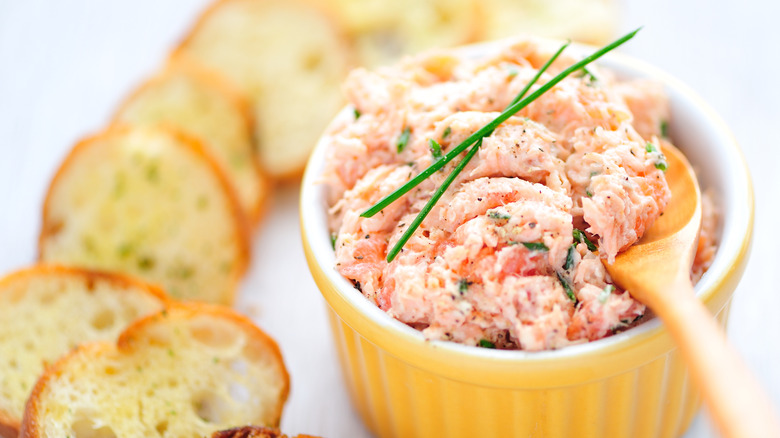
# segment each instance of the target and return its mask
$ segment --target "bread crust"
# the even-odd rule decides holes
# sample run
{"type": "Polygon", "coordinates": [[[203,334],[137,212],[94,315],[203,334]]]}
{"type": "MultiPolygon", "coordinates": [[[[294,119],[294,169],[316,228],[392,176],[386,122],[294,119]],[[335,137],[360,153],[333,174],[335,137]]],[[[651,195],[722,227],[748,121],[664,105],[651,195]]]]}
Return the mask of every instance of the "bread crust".
{"type": "MultiPolygon", "coordinates": [[[[41,438],[41,427],[37,420],[42,414],[42,396],[52,381],[62,375],[72,361],[78,361],[84,355],[94,360],[105,354],[117,352],[121,355],[134,351],[136,342],[143,336],[143,330],[148,326],[166,318],[174,312],[186,318],[201,315],[209,315],[228,320],[240,328],[253,340],[259,342],[274,359],[278,367],[283,386],[274,414],[276,421],[272,426],[278,426],[284,404],[288,398],[290,385],[289,378],[280,350],[275,341],[247,318],[226,307],[203,303],[171,301],[171,305],[162,311],[139,319],[126,328],[115,343],[103,342],[95,342],[81,345],[64,356],[47,368],[34,387],[25,407],[24,417],[21,423],[20,438],[41,438]]],[[[209,363],[208,359],[203,363],[209,363]]]]}
{"type": "Polygon", "coordinates": [[[0,437],[11,438],[15,438],[18,436],[21,426],[20,420],[0,410],[0,437]]]}
{"type": "MultiPolygon", "coordinates": [[[[125,98],[115,111],[110,125],[116,126],[127,125],[120,120],[121,116],[134,101],[150,89],[166,81],[169,77],[179,74],[187,75],[200,86],[217,92],[227,100],[241,116],[243,126],[247,133],[247,137],[252,141],[256,125],[249,100],[231,81],[218,72],[203,65],[185,53],[180,56],[170,57],[164,67],[155,75],[141,84],[125,98]]],[[[266,210],[266,204],[272,189],[271,181],[261,166],[253,143],[251,147],[252,160],[250,164],[260,186],[259,195],[246,214],[253,229],[257,227],[266,210]]],[[[176,126],[169,126],[170,129],[184,131],[176,126]]],[[[222,174],[228,176],[229,172],[222,168],[222,174]]],[[[160,125],[166,126],[171,124],[164,123],[160,125]]]]}
{"type": "Polygon", "coordinates": [[[119,285],[122,289],[133,288],[144,289],[150,294],[154,296],[161,301],[168,303],[172,300],[160,287],[154,284],[146,282],[136,277],[119,272],[107,271],[98,270],[53,263],[40,263],[15,271],[0,278],[0,294],[9,284],[34,277],[59,275],[80,276],[87,278],[88,284],[98,280],[109,282],[119,285]]]}
{"type": "MultiPolygon", "coordinates": [[[[219,165],[206,149],[202,145],[199,140],[169,126],[161,126],[150,130],[157,130],[175,138],[177,145],[186,149],[195,156],[209,168],[217,181],[230,206],[230,216],[234,223],[235,238],[239,251],[236,269],[231,277],[226,292],[229,296],[226,301],[232,303],[235,299],[239,282],[248,267],[251,257],[251,233],[248,219],[240,203],[233,187],[219,165]]],[[[38,240],[38,261],[42,263],[44,255],[44,245],[47,239],[58,232],[61,224],[52,223],[50,209],[54,189],[78,159],[81,152],[93,146],[94,143],[109,139],[114,136],[121,136],[133,129],[132,126],[115,124],[97,134],[85,138],[77,143],[69,152],[56,172],[47,190],[42,210],[41,229],[38,240]]]]}

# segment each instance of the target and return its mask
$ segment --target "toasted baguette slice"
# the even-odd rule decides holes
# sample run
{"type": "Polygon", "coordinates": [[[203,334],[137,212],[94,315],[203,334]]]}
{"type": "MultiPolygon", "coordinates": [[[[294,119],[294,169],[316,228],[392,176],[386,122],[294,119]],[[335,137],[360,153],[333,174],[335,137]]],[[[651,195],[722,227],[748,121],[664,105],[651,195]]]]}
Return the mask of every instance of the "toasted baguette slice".
{"type": "Polygon", "coordinates": [[[260,169],[252,139],[251,109],[244,97],[216,72],[209,71],[193,62],[180,61],[171,63],[158,75],[145,83],[126,100],[115,115],[114,121],[122,124],[147,125],[170,125],[199,139],[221,166],[236,190],[239,200],[252,223],[256,223],[260,216],[263,204],[269,192],[269,187],[260,169]]]}
{"type": "Polygon", "coordinates": [[[7,437],[16,436],[22,417],[25,403],[38,377],[42,374],[47,363],[51,363],[80,343],[97,340],[116,340],[122,330],[136,319],[161,310],[169,302],[160,289],[125,276],[57,266],[39,265],[12,273],[0,280],[0,422],[7,430],[0,427],[0,433],[7,437]]]}
{"type": "MultiPolygon", "coordinates": [[[[474,41],[482,31],[480,15],[481,11],[477,0],[336,0],[334,10],[354,43],[361,65],[369,67],[391,64],[403,56],[434,48],[450,47],[474,41]]],[[[321,2],[330,3],[334,0],[317,0],[321,2]]]]}
{"type": "Polygon", "coordinates": [[[294,0],[222,0],[214,3],[202,16],[191,32],[173,56],[190,56],[230,78],[251,100],[256,123],[256,141],[261,163],[268,173],[276,178],[297,176],[302,170],[309,154],[326,125],[343,104],[339,86],[349,67],[349,51],[344,40],[328,17],[311,5],[294,0]]]}
{"type": "Polygon", "coordinates": [[[208,436],[214,432],[240,424],[278,425],[289,388],[289,378],[278,347],[274,341],[247,319],[228,308],[193,303],[173,305],[166,310],[138,321],[127,328],[116,343],[94,343],[83,346],[50,367],[37,383],[27,403],[21,430],[21,437],[105,436],[110,437],[179,437],[208,436]]]}
{"type": "Polygon", "coordinates": [[[239,278],[246,268],[249,254],[248,230],[245,218],[232,189],[219,168],[197,141],[170,130],[146,127],[114,127],[77,145],[66,159],[52,182],[45,200],[39,250],[41,260],[99,269],[126,272],[160,285],[173,297],[228,304],[232,303],[239,278]]]}
{"type": "Polygon", "coordinates": [[[484,23],[482,39],[489,40],[523,34],[559,38],[566,38],[599,45],[604,44],[612,38],[617,26],[617,6],[615,0],[485,0],[480,3],[483,9],[484,23]]]}
{"type": "MultiPolygon", "coordinates": [[[[245,426],[216,432],[212,435],[212,438],[288,438],[288,435],[282,434],[278,429],[265,427],[249,426],[245,426]]],[[[319,438],[311,435],[297,435],[292,438],[319,438]]]]}

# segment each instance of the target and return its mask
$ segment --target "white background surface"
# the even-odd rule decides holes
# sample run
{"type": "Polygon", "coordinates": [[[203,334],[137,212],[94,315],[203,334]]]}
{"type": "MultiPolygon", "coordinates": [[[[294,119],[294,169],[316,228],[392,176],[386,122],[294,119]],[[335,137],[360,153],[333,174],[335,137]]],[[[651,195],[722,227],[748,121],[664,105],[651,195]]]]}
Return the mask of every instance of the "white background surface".
{"type": "MultiPolygon", "coordinates": [[[[205,0],[91,1],[0,0],[0,274],[34,262],[41,202],[51,176],[70,147],[82,136],[101,130],[122,98],[162,63],[166,55],[205,4],[205,0]]],[[[742,145],[756,185],[756,225],[752,257],[733,303],[729,336],[776,404],[780,406],[780,316],[780,290],[776,276],[779,268],[777,219],[780,215],[780,146],[776,132],[780,121],[777,51],[780,41],[776,20],[780,15],[780,3],[767,1],[712,1],[634,0],[623,3],[621,31],[644,25],[645,29],[624,50],[675,74],[702,95],[725,119],[742,145]]],[[[333,437],[369,437],[346,397],[326,322],[324,305],[308,273],[302,253],[297,220],[297,186],[279,187],[270,210],[253,242],[254,258],[242,288],[238,306],[280,342],[292,379],[292,390],[281,426],[288,433],[307,433],[333,437]]],[[[685,437],[694,438],[715,436],[706,418],[700,416],[685,437]]]]}

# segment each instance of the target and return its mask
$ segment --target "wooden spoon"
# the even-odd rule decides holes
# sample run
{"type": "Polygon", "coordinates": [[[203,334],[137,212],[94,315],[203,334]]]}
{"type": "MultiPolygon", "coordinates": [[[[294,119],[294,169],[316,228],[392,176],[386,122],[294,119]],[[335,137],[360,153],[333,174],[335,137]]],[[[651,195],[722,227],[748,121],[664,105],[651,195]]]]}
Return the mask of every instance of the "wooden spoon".
{"type": "Polygon", "coordinates": [[[724,437],[780,437],[780,425],[770,402],[739,357],[736,351],[727,342],[725,334],[695,295],[690,278],[690,273],[701,223],[701,199],[695,173],[682,153],[672,146],[665,146],[663,150],[668,162],[666,177],[672,192],[672,199],[662,215],[636,244],[617,256],[613,264],[604,263],[614,282],[630,292],[632,296],[646,305],[660,317],[676,342],[704,399],[711,415],[724,437]]]}

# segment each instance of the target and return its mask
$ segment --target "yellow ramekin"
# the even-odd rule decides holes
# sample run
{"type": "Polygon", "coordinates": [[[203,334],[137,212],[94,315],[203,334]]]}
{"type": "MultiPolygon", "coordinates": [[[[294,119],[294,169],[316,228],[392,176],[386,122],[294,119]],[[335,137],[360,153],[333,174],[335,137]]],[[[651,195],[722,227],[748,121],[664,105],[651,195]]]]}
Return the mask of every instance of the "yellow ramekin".
{"type": "MultiPolygon", "coordinates": [[[[304,249],[311,273],[329,307],[329,320],[352,401],[369,429],[380,437],[668,437],[680,436],[687,428],[701,403],[682,359],[667,331],[656,318],[631,329],[599,341],[543,352],[504,351],[471,347],[449,342],[425,340],[421,333],[388,316],[365,298],[334,269],[335,261],[326,222],[325,190],[319,182],[325,159],[324,142],[320,142],[310,159],[302,185],[300,212],[304,249]]],[[[753,193],[746,163],[733,136],[718,116],[697,96],[677,80],[647,64],[612,53],[599,62],[625,78],[652,78],[663,83],[670,99],[672,118],[669,122],[671,138],[697,168],[702,187],[715,192],[720,214],[719,247],[712,266],[696,287],[697,294],[725,329],[731,297],[745,268],[751,240],[754,208],[753,193]]],[[[482,54],[486,45],[468,49],[482,54]]],[[[581,46],[575,50],[593,50],[581,46]]]]}

